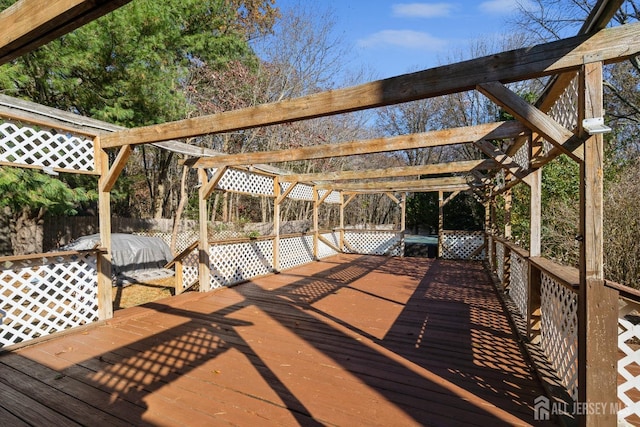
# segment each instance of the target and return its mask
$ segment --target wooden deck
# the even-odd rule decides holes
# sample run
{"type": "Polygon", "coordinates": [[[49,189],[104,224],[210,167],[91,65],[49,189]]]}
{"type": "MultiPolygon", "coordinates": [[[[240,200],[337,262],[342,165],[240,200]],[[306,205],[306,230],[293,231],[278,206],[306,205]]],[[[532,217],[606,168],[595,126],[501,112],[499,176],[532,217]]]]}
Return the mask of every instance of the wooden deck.
{"type": "Polygon", "coordinates": [[[0,355],[0,418],[2,425],[175,425],[204,426],[223,425],[348,426],[469,425],[488,426],[533,424],[533,399],[542,392],[522,354],[488,276],[480,264],[416,258],[392,258],[369,256],[341,255],[237,286],[205,294],[189,293],[118,312],[109,323],[0,355]]]}

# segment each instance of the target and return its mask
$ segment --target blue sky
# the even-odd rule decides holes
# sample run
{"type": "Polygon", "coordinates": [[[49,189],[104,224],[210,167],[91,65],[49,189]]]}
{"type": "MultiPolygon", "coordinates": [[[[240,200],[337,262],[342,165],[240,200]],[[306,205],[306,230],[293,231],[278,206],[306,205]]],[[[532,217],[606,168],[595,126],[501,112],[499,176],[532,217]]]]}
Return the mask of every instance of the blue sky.
{"type": "MultiPolygon", "coordinates": [[[[504,26],[507,19],[516,9],[518,0],[496,0],[474,1],[464,0],[412,2],[408,1],[360,0],[312,0],[313,9],[321,12],[327,9],[333,10],[336,21],[335,33],[341,35],[346,43],[351,46],[351,53],[356,61],[370,68],[376,74],[375,78],[384,78],[420,69],[428,68],[444,63],[449,52],[462,51],[469,46],[471,40],[481,37],[490,37],[505,30],[504,26]]],[[[301,4],[308,4],[303,0],[276,0],[276,5],[284,10],[301,4]]]]}

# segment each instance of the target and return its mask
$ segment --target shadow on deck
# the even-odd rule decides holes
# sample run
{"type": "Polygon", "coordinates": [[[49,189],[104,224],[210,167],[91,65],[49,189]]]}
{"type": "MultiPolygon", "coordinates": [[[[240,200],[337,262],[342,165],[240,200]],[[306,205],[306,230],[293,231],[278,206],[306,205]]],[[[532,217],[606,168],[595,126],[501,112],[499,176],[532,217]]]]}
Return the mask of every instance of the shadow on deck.
{"type": "Polygon", "coordinates": [[[488,276],[481,264],[427,259],[340,255],[318,262],[206,294],[190,293],[118,312],[115,319],[104,325],[70,334],[0,356],[0,417],[10,425],[49,423],[59,425],[87,424],[94,425],[364,425],[525,425],[533,423],[533,399],[543,393],[522,354],[488,276]]]}

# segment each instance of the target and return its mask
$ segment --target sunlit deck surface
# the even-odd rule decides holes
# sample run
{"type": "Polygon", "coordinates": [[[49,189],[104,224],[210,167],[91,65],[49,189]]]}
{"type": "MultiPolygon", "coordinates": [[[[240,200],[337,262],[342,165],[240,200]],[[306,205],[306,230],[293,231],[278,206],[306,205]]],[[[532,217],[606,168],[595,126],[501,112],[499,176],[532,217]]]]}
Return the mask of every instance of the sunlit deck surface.
{"type": "Polygon", "coordinates": [[[102,325],[0,355],[0,419],[3,425],[181,425],[198,426],[231,425],[254,426],[262,425],[343,426],[471,425],[484,426],[533,424],[533,399],[543,393],[520,349],[488,275],[481,264],[418,258],[391,258],[371,256],[340,255],[237,286],[206,293],[189,293],[117,312],[114,319],[102,325]]]}

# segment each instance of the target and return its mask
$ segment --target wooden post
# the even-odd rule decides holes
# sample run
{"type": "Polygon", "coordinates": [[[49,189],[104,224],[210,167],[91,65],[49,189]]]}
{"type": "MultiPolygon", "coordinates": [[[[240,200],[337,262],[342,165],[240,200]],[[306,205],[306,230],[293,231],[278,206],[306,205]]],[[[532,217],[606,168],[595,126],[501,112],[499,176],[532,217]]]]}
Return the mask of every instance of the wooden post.
{"type": "Polygon", "coordinates": [[[541,184],[542,170],[538,169],[530,174],[531,177],[530,182],[530,240],[529,250],[530,256],[540,256],[541,252],[541,184]]]}
{"type": "Polygon", "coordinates": [[[510,240],[512,237],[511,213],[512,207],[512,192],[510,188],[503,193],[504,203],[504,235],[505,239],[510,240]]]}
{"type": "Polygon", "coordinates": [[[198,247],[199,251],[199,288],[200,292],[206,292],[210,290],[210,272],[208,232],[208,223],[207,198],[204,193],[207,186],[208,180],[206,169],[201,168],[197,170],[200,182],[199,193],[199,243],[198,247]]]}
{"type": "MultiPolygon", "coordinates": [[[[527,259],[528,279],[527,324],[527,338],[532,342],[538,342],[539,340],[541,321],[541,290],[540,273],[527,259]]],[[[530,175],[530,238],[529,253],[530,257],[537,257],[541,256],[541,187],[542,169],[538,169],[530,175]]]]}
{"type": "Polygon", "coordinates": [[[273,233],[274,237],[273,244],[273,269],[276,273],[280,270],[279,259],[280,227],[281,216],[280,211],[280,202],[281,204],[280,195],[281,194],[280,187],[279,178],[276,176],[274,179],[274,187],[273,191],[274,197],[274,204],[273,233]]]}
{"type": "Polygon", "coordinates": [[[318,260],[318,240],[319,242],[318,236],[319,232],[318,227],[318,216],[319,202],[318,189],[314,185],[312,195],[313,193],[313,256],[314,260],[318,260]]]}
{"type": "Polygon", "coordinates": [[[438,191],[438,203],[439,207],[438,222],[438,258],[441,258],[443,255],[443,210],[444,206],[443,199],[443,191],[438,191]]]}
{"type": "Polygon", "coordinates": [[[344,213],[345,205],[344,194],[341,190],[340,195],[340,211],[339,238],[339,246],[342,252],[343,250],[344,252],[344,233],[345,235],[344,226],[345,228],[344,219],[344,213]]]}
{"type": "Polygon", "coordinates": [[[174,291],[174,295],[178,295],[182,293],[183,287],[183,282],[184,278],[183,271],[183,265],[182,258],[175,263],[175,268],[174,291]]]}
{"type": "Polygon", "coordinates": [[[405,243],[406,221],[406,200],[407,194],[404,192],[401,196],[401,248],[400,255],[404,258],[405,250],[405,243]]]}
{"type": "MultiPolygon", "coordinates": [[[[607,406],[603,414],[588,413],[578,417],[581,426],[595,426],[616,425],[616,413],[611,410],[617,401],[617,292],[604,286],[603,253],[603,140],[602,134],[593,134],[586,139],[584,145],[584,161],[581,165],[580,176],[580,285],[578,300],[578,398],[580,405],[598,404],[607,406]]],[[[579,84],[579,111],[585,115],[578,118],[581,125],[583,118],[603,117],[602,96],[602,64],[598,62],[585,65],[580,73],[579,84]]],[[[586,137],[584,129],[579,133],[586,137]]]]}
{"type": "Polygon", "coordinates": [[[107,152],[100,148],[100,141],[98,137],[95,138],[96,156],[100,177],[98,183],[98,200],[99,222],[100,237],[101,245],[108,251],[105,253],[98,253],[97,258],[98,288],[97,292],[98,302],[98,315],[100,320],[112,319],[113,315],[112,286],[112,261],[111,238],[111,221],[110,198],[110,191],[104,191],[103,183],[109,174],[109,164],[107,152]]]}
{"type": "Polygon", "coordinates": [[[493,251],[492,244],[493,242],[491,233],[492,223],[491,213],[492,209],[492,198],[484,202],[485,214],[485,222],[484,229],[486,248],[487,257],[489,265],[491,270],[493,270],[493,251]]]}

